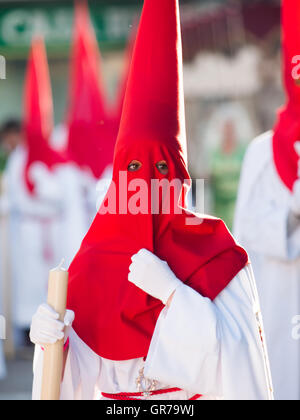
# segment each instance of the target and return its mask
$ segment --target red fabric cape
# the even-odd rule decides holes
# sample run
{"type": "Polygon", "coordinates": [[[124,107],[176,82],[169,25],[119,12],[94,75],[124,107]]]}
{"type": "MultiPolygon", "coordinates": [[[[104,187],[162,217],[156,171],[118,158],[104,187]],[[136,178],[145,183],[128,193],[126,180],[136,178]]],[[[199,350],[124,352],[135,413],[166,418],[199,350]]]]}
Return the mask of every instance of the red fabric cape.
{"type": "Polygon", "coordinates": [[[101,59],[95,34],[90,20],[88,8],[86,1],[77,1],[75,4],[75,10],[71,67],[68,118],[67,124],[69,130],[67,152],[68,157],[79,166],[86,169],[90,169],[94,177],[100,179],[107,166],[112,164],[113,158],[113,154],[117,133],[116,129],[108,114],[106,107],[106,97],[104,88],[104,84],[100,77],[101,59]]]}
{"type": "MultiPolygon", "coordinates": [[[[204,296],[213,299],[222,291],[247,262],[247,253],[236,244],[222,221],[214,218],[206,218],[202,221],[190,213],[175,214],[175,209],[170,215],[132,214],[98,214],[83,242],[80,250],[70,268],[70,279],[68,295],[68,308],[73,309],[76,315],[74,327],[79,336],[100,356],[113,360],[126,360],[146,356],[156,322],[163,305],[157,300],[149,296],[128,281],[128,274],[132,256],[142,248],[148,249],[167,262],[179,279],[196,290],[204,296]]],[[[114,180],[118,191],[128,186],[129,182],[135,179],[136,174],[128,173],[128,182],[125,187],[119,184],[117,167],[126,172],[127,162],[138,157],[143,164],[139,176],[149,184],[149,174],[153,180],[165,178],[154,168],[154,163],[164,159],[168,162],[170,171],[168,179],[183,178],[185,168],[175,152],[150,141],[142,146],[139,142],[127,152],[120,153],[115,163],[114,180]]],[[[135,193],[128,192],[128,204],[135,193]]],[[[107,206],[107,200],[104,200],[101,211],[107,206]]]]}
{"type": "Polygon", "coordinates": [[[34,186],[33,182],[30,178],[30,171],[31,165],[35,162],[42,162],[51,170],[56,165],[67,162],[61,155],[52,149],[48,142],[52,128],[52,100],[51,87],[46,54],[44,43],[41,38],[35,38],[32,43],[25,80],[24,99],[24,120],[23,127],[26,147],[28,155],[25,170],[25,182],[30,193],[34,193],[34,186]]]}
{"type": "Polygon", "coordinates": [[[170,194],[160,193],[154,202],[158,205],[158,213],[151,212],[151,200],[155,195],[151,188],[153,180],[169,182],[176,180],[189,183],[190,179],[187,170],[183,104],[181,47],[178,0],[145,0],[143,12],[133,57],[125,98],[119,135],[115,151],[113,181],[106,198],[69,270],[70,276],[68,295],[68,307],[76,312],[74,328],[83,341],[102,357],[114,360],[126,360],[146,356],[157,319],[163,307],[161,302],[150,296],[128,281],[129,267],[132,255],[144,247],[167,262],[179,279],[205,296],[214,299],[247,263],[247,253],[236,244],[222,221],[214,218],[201,219],[184,211],[178,215],[180,191],[184,202],[184,187],[170,194]],[[155,165],[162,160],[167,162],[169,170],[168,175],[162,175],[155,165]],[[132,160],[139,160],[143,166],[136,172],[126,171],[132,160]],[[112,212],[111,197],[116,197],[116,213],[112,212]],[[162,213],[166,204],[171,205],[168,214],[162,213]],[[105,209],[110,206],[111,212],[105,214],[105,209]],[[139,209],[131,208],[134,201],[139,209]],[[120,178],[120,174],[126,175],[126,179],[120,178]]]}

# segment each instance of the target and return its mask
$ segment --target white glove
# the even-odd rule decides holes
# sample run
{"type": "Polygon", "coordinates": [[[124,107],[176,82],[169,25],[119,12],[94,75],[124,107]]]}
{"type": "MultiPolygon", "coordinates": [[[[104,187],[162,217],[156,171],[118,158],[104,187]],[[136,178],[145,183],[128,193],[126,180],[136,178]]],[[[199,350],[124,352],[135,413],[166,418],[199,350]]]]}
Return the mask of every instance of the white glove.
{"type": "Polygon", "coordinates": [[[128,278],[129,281],[151,296],[160,300],[166,305],[173,292],[182,283],[175,275],[169,267],[167,262],[163,261],[146,249],[142,249],[132,257],[132,263],[129,268],[130,272],[128,278]]]}
{"type": "Polygon", "coordinates": [[[35,344],[42,346],[46,344],[53,344],[60,340],[64,338],[64,342],[66,342],[68,337],[68,332],[74,320],[75,316],[74,311],[67,310],[65,315],[64,322],[59,321],[59,314],[51,307],[47,304],[42,304],[37,311],[33,317],[30,332],[30,340],[35,344]],[[65,327],[67,329],[64,331],[65,327]]]}

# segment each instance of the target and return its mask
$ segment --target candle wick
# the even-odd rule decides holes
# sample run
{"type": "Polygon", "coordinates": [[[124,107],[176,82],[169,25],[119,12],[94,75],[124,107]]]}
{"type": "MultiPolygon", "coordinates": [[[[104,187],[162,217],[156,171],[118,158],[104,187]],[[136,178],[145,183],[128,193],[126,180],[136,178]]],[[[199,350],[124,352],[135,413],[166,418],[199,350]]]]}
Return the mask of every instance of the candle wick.
{"type": "Polygon", "coordinates": [[[63,269],[64,261],[65,263],[65,258],[62,258],[62,259],[58,267],[57,268],[58,270],[62,270],[63,269]]]}
{"type": "Polygon", "coordinates": [[[57,267],[51,270],[51,272],[60,271],[66,271],[63,267],[63,265],[65,261],[65,259],[63,258],[60,263],[57,267]]]}

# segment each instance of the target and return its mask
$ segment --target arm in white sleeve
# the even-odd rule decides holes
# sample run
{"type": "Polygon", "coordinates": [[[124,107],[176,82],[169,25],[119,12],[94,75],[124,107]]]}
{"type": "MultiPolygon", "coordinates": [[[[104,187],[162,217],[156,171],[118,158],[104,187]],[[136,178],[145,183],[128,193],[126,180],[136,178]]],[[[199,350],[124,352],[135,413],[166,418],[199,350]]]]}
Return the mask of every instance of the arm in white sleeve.
{"type": "MultiPolygon", "coordinates": [[[[97,390],[96,385],[100,373],[101,363],[101,358],[92,351],[77,335],[72,328],[69,335],[69,346],[67,352],[67,357],[65,365],[64,373],[61,385],[61,400],[91,400],[95,399],[97,390]]],[[[36,345],[35,350],[33,369],[34,376],[33,383],[33,389],[32,396],[33,400],[40,400],[41,391],[43,364],[43,352],[40,346],[36,345]]]]}
{"type": "Polygon", "coordinates": [[[54,174],[43,164],[38,162],[39,163],[34,163],[30,169],[30,176],[34,184],[34,195],[29,192],[25,183],[24,175],[22,173],[15,173],[14,169],[10,175],[10,181],[8,187],[10,191],[11,210],[16,211],[26,217],[46,218],[55,216],[60,210],[60,203],[62,194],[61,189],[55,178],[54,174]]]}
{"type": "Polygon", "coordinates": [[[145,376],[173,386],[208,397],[217,397],[229,400],[266,400],[272,398],[271,383],[266,349],[261,339],[260,329],[262,329],[255,285],[250,267],[246,266],[232,281],[213,302],[198,293],[189,287],[183,284],[176,289],[170,308],[165,308],[159,317],[151,343],[145,366],[145,376]]]}
{"type": "Polygon", "coordinates": [[[269,138],[264,137],[255,141],[250,145],[245,158],[241,175],[238,198],[237,202],[234,227],[234,234],[238,241],[248,250],[270,257],[287,260],[292,260],[300,257],[300,223],[295,223],[294,217],[291,229],[291,212],[290,207],[291,199],[291,195],[280,181],[276,172],[270,152],[271,142],[269,138]],[[264,156],[264,160],[262,163],[260,156],[264,156]]]}
{"type": "Polygon", "coordinates": [[[35,189],[35,193],[40,200],[50,203],[55,203],[60,202],[63,193],[62,192],[61,187],[58,181],[54,171],[49,170],[45,164],[38,162],[33,164],[30,170],[29,174],[34,184],[35,189]]]}

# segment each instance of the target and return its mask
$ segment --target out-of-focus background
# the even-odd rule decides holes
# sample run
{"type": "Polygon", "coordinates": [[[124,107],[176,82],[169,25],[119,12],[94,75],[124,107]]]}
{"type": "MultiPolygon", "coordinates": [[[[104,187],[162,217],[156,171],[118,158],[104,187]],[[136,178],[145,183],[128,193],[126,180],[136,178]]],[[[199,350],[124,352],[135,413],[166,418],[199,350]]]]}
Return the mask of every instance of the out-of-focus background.
{"type": "MultiPolygon", "coordinates": [[[[280,47],[280,0],[180,0],[183,44],[185,97],[190,171],[194,179],[205,178],[205,210],[224,219],[231,228],[242,160],[248,143],[257,135],[273,127],[276,117],[276,110],[284,101],[281,83],[280,47]]],[[[65,119],[69,74],[70,49],[74,6],[72,0],[32,0],[16,1],[0,1],[0,55],[6,59],[6,78],[0,81],[0,126],[7,128],[7,123],[22,121],[22,113],[24,76],[32,36],[38,32],[43,34],[46,42],[53,94],[56,131],[65,119]]],[[[124,64],[125,50],[133,25],[138,19],[142,4],[141,0],[90,0],[89,4],[92,21],[102,55],[102,69],[105,84],[110,100],[113,101],[124,64]]],[[[10,283],[9,250],[2,243],[2,272],[2,310],[8,317],[7,340],[3,340],[6,357],[7,374],[0,382],[0,399],[30,399],[32,348],[20,334],[15,335],[13,307],[14,284],[10,283]]],[[[0,173],[5,173],[9,151],[0,143],[0,173]]],[[[4,236],[6,212],[0,213],[2,236],[4,236]]],[[[5,240],[9,239],[9,228],[5,240]]],[[[18,247],[18,243],[13,243],[12,247],[18,247]]]]}

